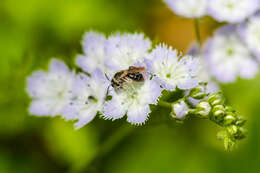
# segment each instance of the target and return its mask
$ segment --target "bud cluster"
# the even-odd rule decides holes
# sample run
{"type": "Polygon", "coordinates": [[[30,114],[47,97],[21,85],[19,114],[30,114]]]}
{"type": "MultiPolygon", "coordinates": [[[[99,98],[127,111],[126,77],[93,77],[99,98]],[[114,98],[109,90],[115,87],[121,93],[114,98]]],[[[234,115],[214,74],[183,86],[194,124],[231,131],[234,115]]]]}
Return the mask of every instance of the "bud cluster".
{"type": "Polygon", "coordinates": [[[239,116],[233,108],[224,104],[224,100],[221,94],[220,93],[216,93],[214,94],[210,94],[206,99],[206,101],[201,101],[197,106],[199,116],[200,115],[204,115],[205,117],[207,112],[208,114],[208,118],[212,121],[221,126],[225,128],[225,132],[221,132],[221,135],[217,135],[224,141],[224,145],[227,150],[228,150],[232,149],[235,144],[236,141],[244,138],[245,137],[247,132],[243,127],[246,121],[243,117],[239,116]]]}
{"type": "Polygon", "coordinates": [[[219,132],[218,137],[224,141],[224,145],[227,150],[232,149],[235,145],[236,141],[242,139],[246,136],[247,131],[243,127],[246,121],[243,117],[238,115],[235,110],[231,107],[226,105],[223,97],[220,92],[212,94],[208,93],[206,87],[208,83],[201,83],[195,88],[191,89],[186,97],[188,102],[192,102],[194,109],[189,108],[189,113],[197,117],[202,118],[208,119],[212,121],[225,129],[224,131],[219,132]]]}

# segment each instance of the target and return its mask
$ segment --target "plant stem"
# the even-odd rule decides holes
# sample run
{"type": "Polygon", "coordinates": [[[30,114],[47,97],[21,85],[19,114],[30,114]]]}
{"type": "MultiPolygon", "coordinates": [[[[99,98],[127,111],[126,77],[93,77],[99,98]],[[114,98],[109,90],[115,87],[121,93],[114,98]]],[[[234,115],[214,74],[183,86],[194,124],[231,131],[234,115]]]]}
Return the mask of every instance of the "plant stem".
{"type": "Polygon", "coordinates": [[[201,41],[200,30],[199,23],[199,19],[195,18],[194,21],[194,26],[196,38],[196,40],[199,45],[200,51],[201,49],[201,41]]]}
{"type": "Polygon", "coordinates": [[[170,108],[171,109],[172,108],[172,104],[168,102],[160,100],[160,102],[159,100],[157,105],[162,106],[160,107],[170,108]]]}

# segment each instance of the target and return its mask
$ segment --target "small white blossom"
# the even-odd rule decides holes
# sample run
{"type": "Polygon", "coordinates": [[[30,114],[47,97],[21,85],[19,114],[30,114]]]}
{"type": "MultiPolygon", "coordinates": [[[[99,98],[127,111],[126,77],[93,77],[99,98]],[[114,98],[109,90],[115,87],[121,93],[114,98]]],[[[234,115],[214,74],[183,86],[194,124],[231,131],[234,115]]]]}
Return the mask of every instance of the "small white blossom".
{"type": "Polygon", "coordinates": [[[132,83],[127,85],[126,84],[124,89],[123,89],[118,92],[113,91],[115,90],[111,90],[112,100],[108,101],[105,106],[104,111],[104,118],[108,119],[112,119],[112,120],[120,118],[127,114],[127,121],[133,124],[139,125],[144,123],[147,119],[150,112],[150,108],[149,105],[152,104],[156,104],[159,96],[160,96],[162,90],[158,84],[155,80],[152,80],[146,79],[144,83],[132,83]]]}
{"type": "Polygon", "coordinates": [[[136,34],[126,34],[116,33],[118,34],[111,35],[108,39],[108,41],[105,47],[106,54],[110,58],[105,61],[105,63],[106,67],[114,71],[115,72],[122,70],[128,69],[130,65],[131,66],[135,64],[135,63],[142,62],[145,57],[147,56],[149,48],[150,50],[151,48],[151,42],[148,38],[144,38],[144,35],[135,33],[136,34]]]}
{"type": "Polygon", "coordinates": [[[83,38],[82,44],[84,52],[84,54],[82,55],[78,55],[76,59],[76,64],[86,72],[90,73],[94,71],[97,68],[99,68],[106,72],[107,70],[105,66],[104,67],[104,62],[107,58],[107,55],[106,57],[104,47],[105,45],[106,40],[107,42],[105,35],[102,34],[97,32],[91,31],[90,31],[86,33],[85,34],[83,38]]]}
{"type": "Polygon", "coordinates": [[[164,0],[165,2],[171,10],[172,10],[177,14],[181,16],[183,16],[189,18],[195,18],[204,16],[206,14],[207,4],[207,0],[164,0]]]}
{"type": "Polygon", "coordinates": [[[181,119],[183,119],[188,113],[189,109],[187,105],[184,101],[180,101],[182,102],[176,103],[174,104],[173,107],[174,118],[181,119]]]}
{"type": "Polygon", "coordinates": [[[216,32],[213,38],[208,40],[205,46],[203,58],[204,58],[207,65],[208,69],[215,78],[219,81],[224,83],[233,82],[235,81],[237,77],[248,78],[253,78],[258,71],[258,64],[256,60],[251,56],[250,52],[240,39],[239,35],[236,32],[235,26],[228,25],[223,27],[216,32]]]}
{"type": "Polygon", "coordinates": [[[256,12],[256,11],[259,7],[259,0],[208,0],[209,6],[208,8],[209,14],[217,20],[221,22],[239,23],[240,22],[244,21],[245,19],[251,15],[256,12]]]}
{"type": "Polygon", "coordinates": [[[160,80],[161,84],[165,89],[170,90],[175,90],[176,88],[177,87],[181,89],[190,89],[196,86],[197,85],[199,80],[196,78],[198,63],[197,59],[193,58],[190,56],[185,56],[181,58],[177,56],[177,51],[172,49],[170,46],[169,48],[165,45],[159,45],[153,50],[148,58],[149,59],[145,59],[145,62],[149,71],[154,74],[160,80]]]}
{"type": "Polygon", "coordinates": [[[74,82],[72,93],[72,97],[63,114],[66,119],[77,119],[78,121],[75,125],[76,129],[80,128],[91,121],[94,118],[98,111],[102,111],[103,105],[105,101],[107,91],[109,84],[109,82],[105,77],[102,71],[98,69],[96,69],[92,74],[91,72],[91,77],[89,77],[83,74],[79,74],[76,78],[74,82]]]}
{"type": "Polygon", "coordinates": [[[41,116],[54,116],[62,114],[64,108],[70,99],[74,75],[62,61],[56,59],[52,59],[50,63],[48,72],[44,71],[37,71],[27,78],[27,89],[26,87],[27,92],[32,99],[29,110],[30,114],[41,116]]]}
{"type": "Polygon", "coordinates": [[[259,14],[256,16],[254,16],[250,18],[248,22],[245,23],[240,26],[240,30],[239,30],[243,40],[248,47],[260,61],[260,16],[259,14]]]}

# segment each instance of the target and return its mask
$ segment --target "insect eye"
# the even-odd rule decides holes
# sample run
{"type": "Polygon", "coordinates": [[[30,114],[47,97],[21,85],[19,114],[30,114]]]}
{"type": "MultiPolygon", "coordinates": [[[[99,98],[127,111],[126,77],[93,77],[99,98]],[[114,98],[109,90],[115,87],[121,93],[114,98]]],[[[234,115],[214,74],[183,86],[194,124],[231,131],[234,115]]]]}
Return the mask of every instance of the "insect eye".
{"type": "Polygon", "coordinates": [[[133,74],[128,74],[127,77],[129,77],[131,79],[135,79],[135,75],[133,74]]]}
{"type": "Polygon", "coordinates": [[[138,81],[143,80],[143,75],[139,73],[135,74],[129,74],[126,76],[133,80],[138,81]]]}
{"type": "Polygon", "coordinates": [[[139,81],[143,79],[143,75],[142,74],[138,74],[135,76],[135,80],[139,81]]]}

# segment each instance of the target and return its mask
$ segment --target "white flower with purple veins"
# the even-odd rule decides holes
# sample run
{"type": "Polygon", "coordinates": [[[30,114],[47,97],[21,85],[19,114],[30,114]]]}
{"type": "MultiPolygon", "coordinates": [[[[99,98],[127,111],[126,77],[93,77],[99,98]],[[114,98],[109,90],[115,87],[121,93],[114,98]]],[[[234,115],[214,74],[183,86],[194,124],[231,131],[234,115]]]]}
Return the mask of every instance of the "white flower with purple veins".
{"type": "Polygon", "coordinates": [[[174,104],[173,107],[174,118],[179,119],[183,119],[188,113],[189,109],[187,105],[184,101],[180,101],[182,102],[176,103],[174,104]]]}
{"type": "Polygon", "coordinates": [[[249,49],[253,52],[256,57],[260,60],[260,16],[259,14],[256,16],[254,16],[250,18],[248,22],[245,23],[240,26],[240,31],[241,37],[249,49]]]}
{"type": "Polygon", "coordinates": [[[96,69],[91,75],[91,77],[86,76],[88,75],[83,74],[79,74],[76,78],[74,82],[72,95],[71,99],[64,112],[63,116],[67,119],[73,119],[73,120],[77,119],[78,121],[75,125],[76,129],[80,128],[91,121],[94,118],[98,111],[102,111],[103,105],[105,101],[108,87],[109,86],[109,82],[105,77],[103,73],[103,72],[98,69],[96,69]]]}
{"type": "Polygon", "coordinates": [[[82,44],[84,52],[84,55],[78,55],[76,59],[76,64],[86,72],[90,73],[94,71],[97,68],[99,68],[106,72],[107,70],[105,66],[104,67],[104,62],[107,58],[105,54],[104,48],[106,40],[106,36],[98,32],[90,31],[86,33],[83,38],[82,44]]]}
{"type": "Polygon", "coordinates": [[[198,84],[199,80],[196,77],[198,64],[198,60],[195,58],[190,57],[192,56],[185,56],[181,58],[177,55],[177,51],[172,49],[171,47],[167,47],[166,45],[159,45],[152,51],[148,59],[145,59],[145,63],[147,66],[148,70],[152,73],[159,79],[160,83],[163,87],[164,88],[168,90],[175,90],[177,86],[180,89],[190,89],[194,87],[198,84]]]}
{"type": "Polygon", "coordinates": [[[165,2],[171,10],[172,10],[177,14],[181,16],[183,16],[189,18],[195,18],[204,16],[206,14],[207,4],[207,0],[164,0],[165,2]]]}
{"type": "Polygon", "coordinates": [[[111,35],[108,39],[108,41],[105,47],[106,54],[110,58],[105,61],[105,63],[106,67],[114,71],[115,72],[117,72],[121,70],[128,69],[128,67],[134,65],[135,63],[142,62],[145,57],[147,56],[148,52],[151,48],[151,42],[148,38],[144,38],[144,35],[135,33],[136,34],[124,34],[116,33],[118,34],[111,35]]]}
{"type": "Polygon", "coordinates": [[[131,123],[132,124],[139,125],[143,124],[147,120],[148,116],[151,111],[149,105],[152,104],[157,104],[158,98],[160,95],[162,90],[156,81],[147,79],[143,82],[135,83],[128,83],[124,85],[124,88],[119,91],[111,90],[110,95],[112,95],[112,99],[106,103],[104,108],[103,115],[104,113],[104,118],[113,120],[121,118],[125,115],[127,115],[127,121],[131,123]]]}
{"type": "Polygon", "coordinates": [[[209,5],[208,9],[209,14],[217,20],[221,22],[239,23],[240,22],[244,21],[245,19],[251,15],[256,12],[257,9],[259,9],[259,0],[208,0],[209,5]]]}
{"type": "Polygon", "coordinates": [[[70,99],[74,75],[62,61],[56,59],[52,59],[49,66],[49,71],[37,71],[27,78],[27,86],[26,90],[29,95],[33,100],[30,105],[29,112],[34,115],[43,116],[54,116],[62,114],[64,108],[70,99]]]}
{"type": "Polygon", "coordinates": [[[250,52],[240,39],[239,35],[235,32],[236,30],[235,26],[231,25],[223,27],[216,32],[213,38],[209,39],[206,43],[204,50],[204,54],[203,58],[204,58],[207,65],[208,69],[215,78],[219,81],[224,83],[233,82],[235,81],[237,77],[248,78],[253,78],[258,71],[258,64],[256,60],[251,56],[250,52]]]}

